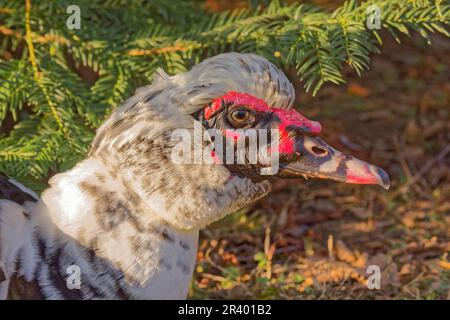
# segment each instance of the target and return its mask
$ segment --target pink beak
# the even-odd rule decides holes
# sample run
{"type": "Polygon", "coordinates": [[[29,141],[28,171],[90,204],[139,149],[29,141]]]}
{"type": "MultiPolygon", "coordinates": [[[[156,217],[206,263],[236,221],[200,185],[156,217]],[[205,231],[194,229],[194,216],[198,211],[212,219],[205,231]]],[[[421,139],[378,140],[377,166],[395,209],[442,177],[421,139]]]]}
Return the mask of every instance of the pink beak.
{"type": "Polygon", "coordinates": [[[376,184],[381,186],[387,190],[390,186],[390,180],[388,175],[383,169],[351,156],[346,155],[330,146],[318,137],[297,137],[295,143],[295,151],[299,156],[291,162],[282,164],[279,174],[280,177],[291,178],[303,176],[306,177],[328,179],[354,184],[376,184]]]}

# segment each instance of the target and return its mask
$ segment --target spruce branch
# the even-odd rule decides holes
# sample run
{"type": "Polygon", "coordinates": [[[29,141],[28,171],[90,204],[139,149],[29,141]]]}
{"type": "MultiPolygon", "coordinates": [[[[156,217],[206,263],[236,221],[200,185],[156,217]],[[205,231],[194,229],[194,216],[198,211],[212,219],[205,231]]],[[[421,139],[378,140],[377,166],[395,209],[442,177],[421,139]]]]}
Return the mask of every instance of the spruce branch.
{"type": "Polygon", "coordinates": [[[369,68],[371,55],[379,52],[384,29],[398,41],[414,32],[428,40],[433,32],[449,37],[450,0],[377,0],[363,1],[349,0],[333,11],[315,5],[272,1],[266,7],[254,6],[218,13],[207,12],[199,1],[176,1],[154,0],[145,1],[89,0],[75,0],[82,10],[82,30],[68,30],[65,19],[68,1],[34,1],[28,0],[3,2],[0,11],[0,168],[15,178],[24,177],[32,184],[54,172],[65,170],[84,157],[97,128],[111,112],[139,87],[149,83],[155,70],[160,66],[171,74],[185,71],[207,57],[227,51],[252,52],[263,56],[282,67],[295,67],[306,91],[316,94],[326,82],[338,85],[346,81],[342,69],[348,66],[359,75],[369,68]],[[382,30],[369,30],[366,25],[367,10],[372,4],[380,8],[382,30]]]}
{"type": "Polygon", "coordinates": [[[51,110],[51,112],[60,129],[65,130],[65,129],[56,107],[41,80],[41,78],[36,60],[34,46],[31,33],[32,34],[30,22],[31,0],[26,0],[25,22],[26,36],[26,42],[28,46],[29,57],[32,67],[35,81],[42,91],[46,99],[47,103],[51,110]]]}

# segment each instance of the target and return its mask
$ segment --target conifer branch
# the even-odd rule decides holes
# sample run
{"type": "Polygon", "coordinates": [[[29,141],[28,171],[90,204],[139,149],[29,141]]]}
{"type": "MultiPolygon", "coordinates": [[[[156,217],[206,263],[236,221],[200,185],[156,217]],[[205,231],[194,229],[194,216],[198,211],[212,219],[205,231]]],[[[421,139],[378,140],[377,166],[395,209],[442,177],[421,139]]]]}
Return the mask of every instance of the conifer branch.
{"type": "Polygon", "coordinates": [[[37,65],[35,53],[30,22],[31,4],[31,0],[26,0],[25,3],[26,3],[25,20],[26,38],[26,42],[28,46],[29,57],[33,70],[35,80],[37,84],[42,91],[46,99],[47,103],[51,110],[51,112],[60,129],[65,130],[64,126],[53,101],[41,81],[38,65],[37,65]]]}
{"type": "Polygon", "coordinates": [[[252,7],[216,13],[207,12],[198,1],[153,1],[79,0],[75,1],[82,9],[82,30],[69,30],[66,25],[66,2],[35,1],[31,12],[31,0],[7,2],[0,7],[0,123],[3,127],[0,136],[0,169],[14,177],[32,177],[33,181],[48,176],[49,172],[57,172],[69,168],[85,156],[96,129],[109,114],[138,88],[151,82],[154,71],[160,66],[171,74],[185,71],[207,57],[227,51],[252,52],[263,56],[282,67],[295,67],[306,91],[316,94],[325,83],[340,84],[346,82],[342,70],[347,65],[359,75],[369,68],[371,55],[379,52],[383,36],[389,33],[398,41],[414,32],[429,40],[431,32],[449,37],[450,0],[376,0],[364,1],[348,0],[334,11],[314,5],[296,3],[286,4],[274,0],[265,7],[252,7]],[[371,4],[380,7],[382,30],[369,30],[366,25],[367,9],[371,4]]]}

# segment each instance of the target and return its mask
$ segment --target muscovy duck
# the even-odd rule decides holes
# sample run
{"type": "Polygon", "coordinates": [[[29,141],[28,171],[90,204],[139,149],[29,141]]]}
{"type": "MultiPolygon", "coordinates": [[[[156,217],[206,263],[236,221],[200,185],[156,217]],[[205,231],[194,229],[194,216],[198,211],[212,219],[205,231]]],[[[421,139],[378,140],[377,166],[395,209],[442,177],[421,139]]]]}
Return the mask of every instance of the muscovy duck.
{"type": "Polygon", "coordinates": [[[118,108],[98,130],[87,158],[70,170],[53,176],[41,197],[5,175],[0,175],[0,299],[186,299],[195,264],[199,229],[269,194],[273,179],[305,177],[331,179],[348,183],[375,184],[389,188],[389,176],[381,169],[338,151],[319,139],[321,125],[304,117],[293,108],[295,94],[293,86],[282,72],[266,59],[253,54],[226,53],[207,59],[187,72],[171,76],[159,69],[151,85],[141,88],[118,108]],[[268,161],[250,161],[245,155],[240,163],[221,161],[226,154],[236,161],[236,151],[216,146],[209,154],[212,161],[175,162],[172,151],[181,143],[194,151],[213,141],[212,135],[203,133],[210,130],[235,144],[239,130],[255,129],[277,132],[276,141],[269,139],[261,146],[278,157],[278,167],[272,175],[262,172],[268,161]],[[200,126],[204,138],[181,142],[173,139],[173,132],[180,130],[194,134],[200,126]]]}

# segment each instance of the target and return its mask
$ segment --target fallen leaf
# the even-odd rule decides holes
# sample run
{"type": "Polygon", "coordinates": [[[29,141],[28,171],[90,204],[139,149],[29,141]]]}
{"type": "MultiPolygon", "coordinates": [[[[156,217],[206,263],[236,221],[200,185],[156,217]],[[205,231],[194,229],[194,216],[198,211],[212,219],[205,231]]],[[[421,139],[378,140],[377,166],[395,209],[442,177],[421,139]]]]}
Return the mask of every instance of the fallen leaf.
{"type": "Polygon", "coordinates": [[[347,92],[355,96],[362,97],[364,98],[369,96],[371,93],[371,91],[367,88],[360,85],[356,83],[350,83],[347,88],[347,92]]]}

